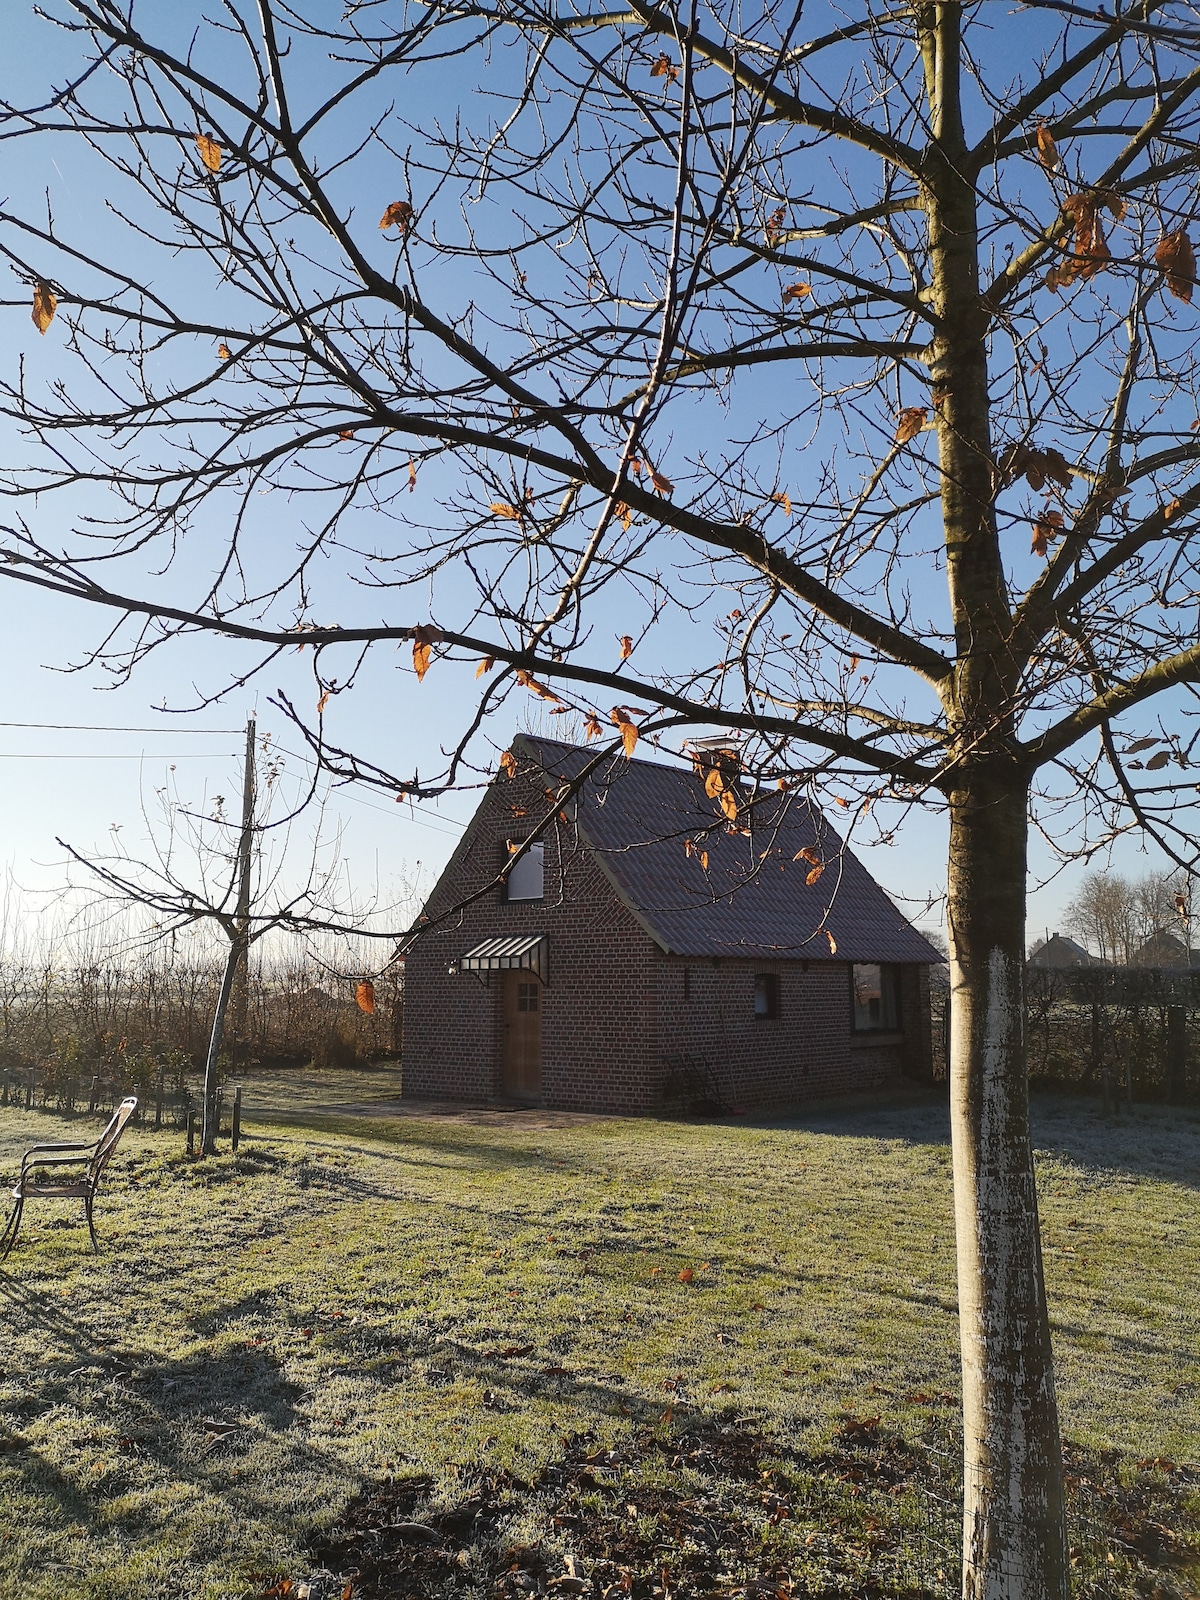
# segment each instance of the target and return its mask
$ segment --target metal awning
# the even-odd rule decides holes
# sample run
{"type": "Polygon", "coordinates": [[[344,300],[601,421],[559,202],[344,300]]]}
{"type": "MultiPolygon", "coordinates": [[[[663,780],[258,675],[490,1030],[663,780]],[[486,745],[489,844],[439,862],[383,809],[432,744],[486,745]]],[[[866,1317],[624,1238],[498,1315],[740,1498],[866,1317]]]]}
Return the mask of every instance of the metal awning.
{"type": "Polygon", "coordinates": [[[458,964],[461,971],[486,972],[505,970],[529,970],[535,972],[544,982],[548,980],[548,937],[542,933],[522,936],[505,936],[488,939],[476,946],[461,957],[458,964]]]}

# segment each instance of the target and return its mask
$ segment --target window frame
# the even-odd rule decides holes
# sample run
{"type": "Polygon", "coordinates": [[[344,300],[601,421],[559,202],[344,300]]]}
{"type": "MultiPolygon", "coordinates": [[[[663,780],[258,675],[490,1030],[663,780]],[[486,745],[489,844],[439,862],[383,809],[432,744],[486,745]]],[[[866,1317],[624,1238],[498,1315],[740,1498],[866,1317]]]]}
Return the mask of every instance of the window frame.
{"type": "Polygon", "coordinates": [[[850,1016],[852,1033],[859,1036],[897,1033],[901,1031],[900,1014],[900,964],[881,962],[850,963],[849,970],[850,1016]],[[864,969],[877,971],[879,975],[879,988],[880,1020],[876,1022],[860,1022],[860,1009],[858,972],[864,969]]]}
{"type": "MultiPolygon", "coordinates": [[[[534,841],[525,854],[505,876],[502,888],[502,903],[518,905],[539,903],[545,900],[545,848],[544,841],[534,841]],[[512,892],[515,873],[520,869],[531,870],[531,859],[536,859],[541,865],[540,888],[537,894],[516,894],[512,892]]],[[[512,857],[514,841],[508,841],[506,847],[508,859],[512,857]]]]}
{"type": "Polygon", "coordinates": [[[782,1012],[780,975],[776,972],[762,972],[754,974],[753,1000],[754,1019],[756,1023],[780,1020],[782,1012]],[[759,1001],[760,993],[765,999],[765,1009],[759,1010],[759,1001]]]}

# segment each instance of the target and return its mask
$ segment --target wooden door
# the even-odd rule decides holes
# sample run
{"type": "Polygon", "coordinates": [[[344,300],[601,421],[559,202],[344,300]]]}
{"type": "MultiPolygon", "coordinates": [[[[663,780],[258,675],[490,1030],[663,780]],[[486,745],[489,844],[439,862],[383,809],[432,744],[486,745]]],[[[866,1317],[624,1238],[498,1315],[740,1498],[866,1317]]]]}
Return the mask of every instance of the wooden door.
{"type": "Polygon", "coordinates": [[[536,975],[528,971],[509,971],[504,974],[503,1069],[503,1091],[514,1098],[537,1099],[541,1093],[541,984],[536,975]]]}

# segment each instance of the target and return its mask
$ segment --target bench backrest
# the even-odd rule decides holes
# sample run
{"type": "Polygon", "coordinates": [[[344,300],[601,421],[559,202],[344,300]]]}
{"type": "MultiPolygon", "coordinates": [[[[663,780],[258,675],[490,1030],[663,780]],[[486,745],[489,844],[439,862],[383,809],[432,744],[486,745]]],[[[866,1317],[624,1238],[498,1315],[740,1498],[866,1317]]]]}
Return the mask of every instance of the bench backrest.
{"type": "Polygon", "coordinates": [[[94,1188],[113,1154],[125,1127],[138,1105],[137,1097],[131,1096],[123,1100],[98,1140],[88,1171],[88,1180],[94,1188]]]}

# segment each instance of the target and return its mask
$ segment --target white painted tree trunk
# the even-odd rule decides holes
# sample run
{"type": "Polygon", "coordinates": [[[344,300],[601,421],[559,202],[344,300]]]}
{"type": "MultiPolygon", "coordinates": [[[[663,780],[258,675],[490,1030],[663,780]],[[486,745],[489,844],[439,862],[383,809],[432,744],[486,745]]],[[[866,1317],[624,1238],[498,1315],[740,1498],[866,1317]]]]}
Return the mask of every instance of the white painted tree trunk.
{"type": "Polygon", "coordinates": [[[1061,1452],[1029,1130],[1025,1026],[1024,965],[1027,798],[1024,783],[1003,786],[973,785],[953,794],[949,872],[949,931],[951,991],[951,1108],[964,1416],[964,1600],[1067,1600],[1069,1581],[1063,1514],[1061,1452]]]}

